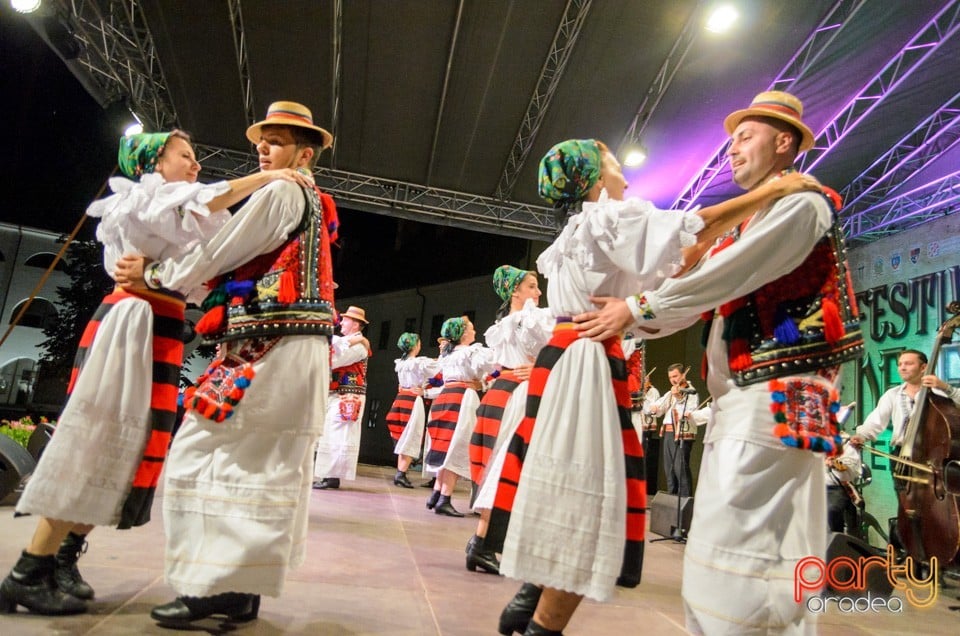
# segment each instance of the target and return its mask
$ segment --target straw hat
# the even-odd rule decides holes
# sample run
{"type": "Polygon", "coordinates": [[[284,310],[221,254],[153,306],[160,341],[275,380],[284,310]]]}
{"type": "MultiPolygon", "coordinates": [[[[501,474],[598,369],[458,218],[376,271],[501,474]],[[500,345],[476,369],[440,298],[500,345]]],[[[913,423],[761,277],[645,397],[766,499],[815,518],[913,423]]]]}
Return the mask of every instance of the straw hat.
{"type": "Polygon", "coordinates": [[[341,314],[341,316],[349,317],[365,324],[369,324],[367,319],[365,317],[365,310],[361,308],[354,306],[349,306],[347,311],[341,314]]]}
{"type": "Polygon", "coordinates": [[[814,146],[814,135],[810,128],[801,120],[803,112],[803,106],[800,100],[791,94],[780,91],[767,91],[757,95],[748,108],[735,111],[726,117],[724,121],[724,127],[727,133],[732,135],[734,131],[744,118],[752,116],[771,117],[788,123],[795,127],[802,135],[799,147],[800,152],[808,150],[814,146]]]}
{"type": "Polygon", "coordinates": [[[309,129],[320,133],[322,137],[322,149],[328,149],[333,144],[333,135],[326,130],[314,125],[311,111],[305,106],[296,102],[284,101],[278,101],[269,105],[266,119],[250,126],[246,132],[247,139],[256,144],[260,142],[260,129],[266,125],[283,125],[309,129]]]}

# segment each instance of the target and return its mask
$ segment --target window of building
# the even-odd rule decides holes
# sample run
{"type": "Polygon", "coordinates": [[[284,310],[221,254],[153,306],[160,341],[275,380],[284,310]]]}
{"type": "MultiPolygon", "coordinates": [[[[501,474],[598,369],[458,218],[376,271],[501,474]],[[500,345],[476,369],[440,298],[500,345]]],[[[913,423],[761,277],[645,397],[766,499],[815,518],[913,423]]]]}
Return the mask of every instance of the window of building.
{"type": "Polygon", "coordinates": [[[381,321],[378,347],[380,350],[384,350],[388,348],[390,343],[390,335],[391,321],[389,320],[381,321]]]}
{"type": "Polygon", "coordinates": [[[431,321],[430,340],[424,345],[431,347],[437,346],[436,343],[441,334],[441,328],[444,321],[444,316],[441,314],[437,314],[432,317],[431,321]]]}
{"type": "MultiPolygon", "coordinates": [[[[17,324],[20,326],[41,329],[53,325],[58,318],[58,314],[54,305],[50,301],[36,296],[30,304],[26,311],[17,324]]],[[[23,300],[16,305],[11,313],[10,322],[12,323],[14,319],[19,313],[22,307],[27,301],[23,300]]]]}
{"type": "MultiPolygon", "coordinates": [[[[29,257],[23,265],[45,270],[49,268],[56,258],[56,255],[52,253],[38,253],[29,257]]],[[[65,260],[61,259],[57,263],[54,269],[61,272],[67,273],[68,265],[65,260]]]]}

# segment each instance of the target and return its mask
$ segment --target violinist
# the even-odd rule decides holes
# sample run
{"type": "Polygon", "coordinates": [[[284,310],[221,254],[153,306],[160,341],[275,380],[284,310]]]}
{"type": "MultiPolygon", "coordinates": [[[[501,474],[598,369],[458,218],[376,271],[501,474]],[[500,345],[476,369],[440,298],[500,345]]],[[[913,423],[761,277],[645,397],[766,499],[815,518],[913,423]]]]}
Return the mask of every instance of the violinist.
{"type": "Polygon", "coordinates": [[[861,529],[861,511],[864,506],[863,497],[857,489],[855,483],[861,477],[862,463],[859,449],[849,442],[850,438],[844,433],[844,440],[841,454],[834,457],[825,457],[827,480],[827,519],[829,531],[844,533],[863,540],[861,529]]]}
{"type": "Polygon", "coordinates": [[[916,397],[922,387],[928,387],[935,393],[948,398],[960,407],[960,388],[954,388],[935,375],[925,373],[928,361],[926,354],[915,349],[906,349],[898,357],[898,371],[903,383],[887,390],[880,398],[876,407],[856,430],[856,435],[851,437],[850,443],[860,449],[867,439],[873,441],[892,423],[892,432],[890,442],[890,455],[899,456],[907,424],[916,407],[916,397]]]}
{"type": "Polygon", "coordinates": [[[651,409],[654,414],[663,416],[661,431],[664,470],[666,475],[668,493],[688,497],[692,495],[692,476],[690,466],[690,457],[696,428],[690,422],[693,411],[697,409],[698,401],[697,391],[686,380],[686,372],[682,364],[676,363],[668,366],[668,378],[671,384],[671,389],[661,397],[651,409]]]}

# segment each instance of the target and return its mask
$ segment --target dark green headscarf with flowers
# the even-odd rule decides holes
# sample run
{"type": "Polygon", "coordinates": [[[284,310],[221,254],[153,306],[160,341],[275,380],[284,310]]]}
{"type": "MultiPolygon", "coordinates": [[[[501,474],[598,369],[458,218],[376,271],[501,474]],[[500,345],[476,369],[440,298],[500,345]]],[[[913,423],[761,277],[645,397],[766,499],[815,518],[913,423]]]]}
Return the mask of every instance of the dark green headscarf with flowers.
{"type": "Polygon", "coordinates": [[[118,164],[121,171],[124,175],[132,179],[139,178],[144,174],[153,173],[160,155],[170,136],[169,132],[163,133],[142,133],[124,136],[120,141],[118,156],[118,164]]]}
{"type": "Polygon", "coordinates": [[[465,331],[466,320],[462,316],[448,319],[441,325],[441,336],[454,344],[458,344],[465,331]]]}
{"type": "Polygon", "coordinates": [[[521,269],[508,265],[502,265],[495,270],[493,277],[493,286],[497,294],[505,303],[509,302],[514,292],[519,284],[530,271],[521,269]]]}
{"type": "Polygon", "coordinates": [[[601,157],[602,153],[595,139],[567,140],[552,147],[541,160],[539,171],[539,196],[557,207],[568,206],[582,201],[600,177],[601,157]]]}
{"type": "Polygon", "coordinates": [[[403,332],[399,338],[397,344],[403,355],[405,358],[415,347],[420,339],[418,334],[410,332],[403,332]]]}
{"type": "Polygon", "coordinates": [[[448,319],[441,325],[441,337],[448,341],[441,349],[441,355],[448,355],[458,345],[465,331],[466,323],[466,319],[462,316],[448,319]]]}

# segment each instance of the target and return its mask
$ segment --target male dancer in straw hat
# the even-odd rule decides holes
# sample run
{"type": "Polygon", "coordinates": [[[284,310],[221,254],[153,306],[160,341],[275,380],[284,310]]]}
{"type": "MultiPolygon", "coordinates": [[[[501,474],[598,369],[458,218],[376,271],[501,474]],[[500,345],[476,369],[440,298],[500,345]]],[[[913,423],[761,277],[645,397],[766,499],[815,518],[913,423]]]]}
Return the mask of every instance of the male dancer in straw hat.
{"type": "MultiPolygon", "coordinates": [[[[166,535],[165,579],[180,594],[176,600],[154,608],[151,617],[174,628],[216,614],[237,622],[256,619],[261,594],[279,596],[288,569],[303,563],[314,445],[320,432],[318,413],[325,409],[326,392],[315,389],[330,382],[328,339],[333,330],[333,281],[329,246],[337,224],[333,198],[314,189],[279,180],[259,190],[207,244],[181,257],[148,264],[145,275],[148,287],[189,288],[216,277],[216,288],[204,304],[210,310],[197,327],[209,342],[220,342],[220,354],[186,399],[187,413],[171,447],[165,470],[164,518],[166,535]]],[[[320,152],[332,144],[332,135],[313,124],[310,109],[293,102],[274,102],[265,119],[247,129],[247,138],[256,145],[260,169],[294,168],[309,176],[320,152]]],[[[120,284],[139,285],[144,276],[142,259],[124,257],[117,267],[117,279],[120,284]]]]}
{"type": "Polygon", "coordinates": [[[318,442],[313,487],[317,489],[339,489],[341,479],[355,480],[362,429],[360,424],[365,404],[367,360],[371,354],[369,341],[364,337],[362,331],[368,323],[364,309],[352,305],[340,317],[341,336],[332,336],[331,376],[323,434],[318,442]]]}
{"type": "MultiPolygon", "coordinates": [[[[811,450],[831,451],[838,440],[833,406],[839,404],[834,382],[841,362],[857,356],[863,351],[855,302],[846,269],[842,236],[829,201],[817,192],[788,195],[756,213],[720,243],[692,272],[626,299],[595,298],[604,309],[577,317],[585,334],[602,339],[620,327],[635,322],[658,337],[686,328],[706,311],[708,386],[715,403],[705,438],[698,494],[685,553],[682,591],[690,631],[709,634],[808,633],[815,630],[815,615],[794,599],[794,569],[805,556],[826,557],[825,480],[822,457],[811,450]]],[[[732,138],[728,153],[735,183],[748,191],[792,169],[797,154],[813,146],[813,133],[802,120],[802,102],[791,94],[776,91],[760,93],[749,107],[730,114],[723,124],[732,138]]]]}

